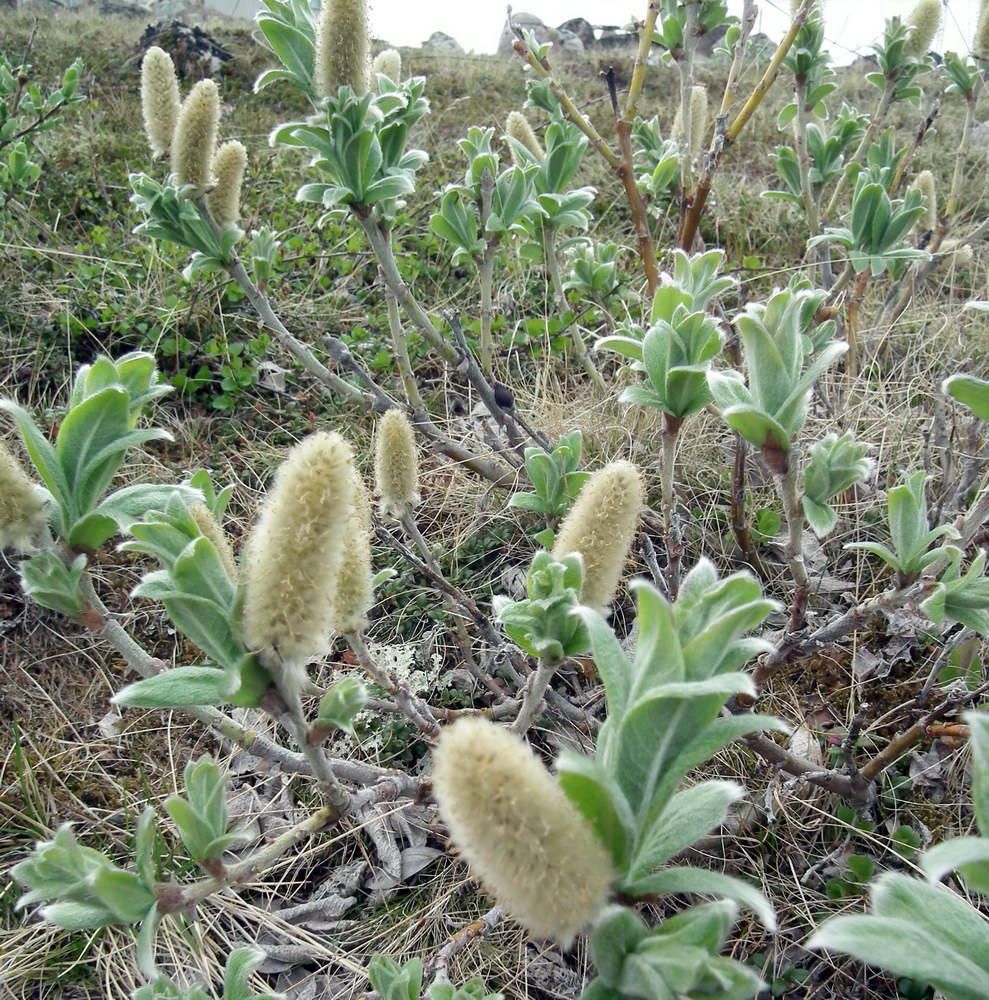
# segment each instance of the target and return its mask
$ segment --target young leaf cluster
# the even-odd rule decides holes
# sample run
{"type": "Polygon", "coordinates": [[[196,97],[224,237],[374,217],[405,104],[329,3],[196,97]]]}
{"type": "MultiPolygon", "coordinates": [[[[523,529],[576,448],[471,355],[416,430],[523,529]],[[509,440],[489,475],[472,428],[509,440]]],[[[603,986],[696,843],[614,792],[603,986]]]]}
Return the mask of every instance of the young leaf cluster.
{"type": "Polygon", "coordinates": [[[526,471],[535,492],[530,493],[524,492],[513,494],[508,505],[531,511],[552,519],[565,516],[590,474],[578,471],[582,447],[582,434],[577,430],[562,437],[551,453],[539,447],[525,448],[524,456],[526,471]]]}
{"type": "Polygon", "coordinates": [[[135,835],[136,872],[125,871],[100,852],[79,844],[69,822],[60,826],[52,840],[38,843],[30,857],[11,868],[12,876],[29,890],[19,898],[16,907],[20,909],[39,901],[56,900],[41,908],[43,918],[67,930],[91,929],[112,924],[133,924],[144,920],[156,903],[153,887],[155,882],[155,862],[154,858],[155,820],[154,809],[148,808],[141,815],[135,835]]]}
{"type": "Polygon", "coordinates": [[[984,713],[970,712],[964,717],[972,735],[973,809],[981,835],[953,838],[930,849],[919,860],[927,881],[887,872],[872,885],[870,914],[837,917],[820,926],[807,945],[843,952],[896,973],[929,983],[949,1000],[978,1000],[989,992],[989,922],[976,908],[938,882],[955,869],[973,892],[989,891],[989,740],[989,720],[984,713]]]}

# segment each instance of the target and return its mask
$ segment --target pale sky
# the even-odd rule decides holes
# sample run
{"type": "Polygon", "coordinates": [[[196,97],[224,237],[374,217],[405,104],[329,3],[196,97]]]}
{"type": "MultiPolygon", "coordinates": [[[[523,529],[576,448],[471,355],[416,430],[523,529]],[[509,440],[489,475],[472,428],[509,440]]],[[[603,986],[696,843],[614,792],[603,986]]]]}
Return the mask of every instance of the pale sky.
{"type": "MultiPolygon", "coordinates": [[[[474,0],[464,5],[464,0],[370,0],[373,35],[397,45],[418,45],[434,31],[442,31],[454,37],[466,49],[480,53],[494,52],[505,20],[506,4],[500,0],[474,0]]],[[[870,43],[881,36],[885,18],[895,15],[906,17],[914,7],[914,0],[824,0],[828,47],[835,62],[850,62],[856,51],[865,52],[870,43]]],[[[626,23],[645,14],[646,0],[516,0],[513,9],[534,14],[552,27],[580,15],[596,25],[626,23]]],[[[941,35],[933,48],[968,52],[968,41],[974,33],[979,4],[977,0],[947,0],[941,35]]],[[[773,38],[781,37],[789,18],[789,0],[762,0],[757,28],[773,38]]],[[[731,0],[729,6],[733,14],[741,13],[742,0],[731,0]]]]}

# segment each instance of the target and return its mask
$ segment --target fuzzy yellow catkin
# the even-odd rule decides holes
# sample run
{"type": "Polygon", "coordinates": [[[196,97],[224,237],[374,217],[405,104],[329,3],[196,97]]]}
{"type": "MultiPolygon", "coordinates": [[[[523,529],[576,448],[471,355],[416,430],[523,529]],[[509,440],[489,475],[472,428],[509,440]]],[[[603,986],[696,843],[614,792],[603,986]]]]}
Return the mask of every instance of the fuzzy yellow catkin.
{"type": "Polygon", "coordinates": [[[941,0],[920,0],[909,15],[906,22],[911,29],[904,47],[905,54],[920,57],[926,56],[929,50],[940,25],[942,10],[941,0]]]}
{"type": "Polygon", "coordinates": [[[193,184],[198,195],[204,195],[213,185],[212,165],[215,151],[219,116],[219,91],[213,80],[202,80],[194,86],[180,108],[171,148],[171,162],[179,185],[193,184]]]}
{"type": "Polygon", "coordinates": [[[972,46],[972,55],[981,60],[989,60],[989,0],[982,0],[980,7],[976,31],[972,46]]]}
{"type": "Polygon", "coordinates": [[[0,550],[11,548],[20,553],[26,553],[32,550],[35,540],[45,527],[44,499],[41,489],[30,480],[15,457],[8,449],[4,442],[0,439],[0,550]]]}
{"type": "Polygon", "coordinates": [[[153,46],[147,50],[142,61],[141,84],[142,109],[145,131],[155,159],[170,150],[180,108],[180,96],[178,82],[171,57],[159,47],[153,46]]]}
{"type": "Polygon", "coordinates": [[[360,97],[369,90],[369,37],[366,0],[324,0],[316,31],[313,84],[318,96],[325,97],[335,94],[341,86],[347,85],[360,97]]]}
{"type": "Polygon", "coordinates": [[[372,82],[376,85],[376,74],[382,74],[394,83],[401,82],[401,55],[397,50],[389,48],[382,51],[375,59],[372,66],[372,82]]]}
{"type": "Polygon", "coordinates": [[[923,170],[915,177],[912,187],[923,196],[925,205],[924,213],[919,217],[916,226],[920,231],[932,231],[937,227],[938,219],[938,209],[936,183],[935,179],[930,170],[923,170]]]}
{"type": "Polygon", "coordinates": [[[636,466],[626,461],[616,461],[596,472],[587,480],[558,532],[552,554],[557,560],[572,552],[580,553],[583,564],[582,603],[604,614],[616,591],[643,505],[643,491],[641,475],[636,466]]]}
{"type": "Polygon", "coordinates": [[[590,925],[607,901],[614,875],[610,857],[588,824],[551,775],[522,740],[499,725],[480,718],[464,718],[445,728],[434,754],[433,792],[452,840],[484,887],[535,936],[553,939],[566,948],[581,930],[590,925]]]}
{"type": "Polygon", "coordinates": [[[370,501],[361,476],[354,474],[354,499],[350,517],[347,524],[339,572],[331,596],[331,625],[341,634],[360,632],[366,627],[368,614],[373,604],[374,596],[372,585],[372,563],[370,543],[372,527],[370,501]]]}
{"type": "Polygon", "coordinates": [[[239,574],[235,557],[229,540],[213,513],[204,504],[195,504],[188,507],[188,512],[199,528],[202,535],[213,544],[228,575],[232,581],[237,582],[239,574]]]}
{"type": "Polygon", "coordinates": [[[257,651],[282,692],[291,696],[301,690],[306,680],[305,663],[327,650],[330,627],[330,594],[339,573],[346,527],[354,499],[354,478],[351,447],[339,434],[321,432],[311,435],[292,448],[276,475],[275,481],[247,547],[243,634],[248,646],[257,651]]]}
{"type": "Polygon", "coordinates": [[[247,162],[246,148],[239,141],[233,140],[223,144],[217,149],[212,161],[212,170],[216,182],[214,187],[207,196],[207,204],[213,217],[220,226],[226,228],[234,225],[240,217],[240,200],[241,186],[247,162]]]}
{"type": "MultiPolygon", "coordinates": [[[[536,135],[527,119],[521,112],[512,110],[507,117],[505,125],[506,134],[517,141],[530,152],[536,159],[541,161],[545,155],[536,135]]],[[[510,146],[513,161],[518,165],[518,157],[514,146],[510,146]]]]}
{"type": "Polygon", "coordinates": [[[386,411],[378,422],[375,446],[375,481],[380,500],[380,508],[383,514],[398,518],[419,502],[418,487],[419,472],[414,430],[404,413],[396,409],[386,411]]]}

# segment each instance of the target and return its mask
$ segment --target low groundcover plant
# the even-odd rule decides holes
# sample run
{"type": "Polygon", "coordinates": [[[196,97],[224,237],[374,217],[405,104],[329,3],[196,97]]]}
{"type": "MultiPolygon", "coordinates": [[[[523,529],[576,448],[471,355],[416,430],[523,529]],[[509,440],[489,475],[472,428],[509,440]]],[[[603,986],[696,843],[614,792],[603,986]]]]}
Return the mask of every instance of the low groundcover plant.
{"type": "MultiPolygon", "coordinates": [[[[380,365],[358,348],[359,338],[321,320],[318,335],[296,321],[281,247],[290,236],[255,221],[246,185],[259,153],[229,138],[222,83],[202,78],[187,88],[162,48],[143,54],[141,108],[153,165],[131,176],[134,234],[175,263],[187,284],[234,289],[282,363],[325,402],[267,477],[257,512],[231,522],[236,488],[205,469],[174,477],[151,472],[147,449],[169,444],[168,411],[152,409],[172,391],[145,350],[97,355],[76,370],[52,422],[12,388],[1,404],[20,443],[0,444],[0,542],[15,565],[24,595],[115,652],[131,675],[113,693],[115,711],[180,712],[218,745],[187,760],[172,790],[125,822],[115,849],[76,817],[44,829],[9,871],[23,891],[15,906],[67,932],[118,933],[133,947],[129,987],[115,990],[136,1000],[291,997],[301,981],[271,977],[317,960],[230,933],[222,968],[201,975],[175,954],[176,941],[191,955],[213,927],[209,915],[302,864],[309,847],[366,836],[368,911],[398,893],[448,845],[459,879],[477,879],[476,916],[419,955],[398,934],[375,936],[365,975],[376,998],[498,1000],[478,977],[456,985],[450,966],[468,948],[495,950],[509,921],[580,969],[571,992],[585,1000],[743,1000],[792,981],[774,976],[738,942],[748,934],[769,942],[794,892],[815,893],[817,910],[784,914],[781,953],[844,952],[961,1000],[989,995],[989,922],[971,900],[989,888],[984,835],[946,838],[912,792],[925,768],[941,779],[941,762],[916,749],[971,745],[971,813],[981,834],[989,831],[989,733],[980,642],[989,633],[989,583],[985,574],[989,384],[970,368],[978,352],[955,346],[940,378],[916,392],[935,416],[924,454],[888,445],[868,417],[910,312],[937,276],[989,235],[989,223],[968,224],[962,202],[982,64],[947,52],[936,70],[929,53],[942,7],[925,0],[906,19],[891,18],[861,87],[877,90],[874,108],[839,107],[815,0],[797,0],[789,30],[760,64],[752,62],[755,6],[746,1],[739,18],[721,0],[655,0],[635,27],[633,63],[624,93],[608,73],[609,132],[570,94],[551,42],[514,27],[514,51],[528,71],[525,107],[492,125],[460,123],[458,174],[436,192],[426,214],[411,206],[435,176],[427,151],[430,79],[404,75],[403,58],[392,49],[371,63],[364,0],[264,0],[257,27],[278,64],[257,77],[254,92],[296,90],[298,120],[271,125],[272,163],[289,164],[295,201],[325,235],[372,261],[381,302],[380,365]],[[713,247],[723,206],[733,204],[726,172],[781,76],[794,97],[767,126],[782,133],[763,205],[777,206],[795,228],[789,238],[798,257],[782,274],[728,245],[713,247]],[[525,525],[500,546],[504,573],[462,570],[429,515],[437,471],[525,525]],[[436,652],[429,684],[385,654],[410,593],[424,593],[436,652]],[[551,435],[541,425],[524,381],[560,376],[604,419],[551,435]],[[771,893],[768,861],[792,810],[817,816],[830,847],[815,843],[771,893]],[[245,770],[286,777],[287,821],[261,835],[260,817],[234,808],[245,770]],[[526,355],[507,334],[505,275],[515,270],[526,310],[537,300],[549,350],[526,355]],[[945,176],[919,167],[942,100],[961,123],[957,151],[945,176]],[[453,312],[427,302],[416,254],[457,270],[453,312]],[[153,607],[175,639],[167,651],[135,629],[133,609],[153,607]],[[835,669],[850,676],[804,718],[807,684],[835,669]],[[110,592],[103,570],[127,559],[141,577],[128,594],[110,592]],[[669,74],[676,96],[646,119],[650,74],[669,74]],[[715,448],[723,465],[702,504],[698,449],[715,448]],[[718,77],[701,80],[700,40],[716,31],[718,77]],[[845,891],[870,912],[834,916],[824,908],[845,891]],[[923,879],[901,870],[924,837],[923,879]],[[623,219],[609,240],[605,183],[623,219]],[[724,865],[703,860],[713,839],[727,849],[724,865]],[[827,761],[812,728],[832,727],[827,761]],[[938,92],[920,127],[911,109],[938,92]]],[[[43,174],[31,168],[35,137],[81,100],[78,66],[47,99],[0,58],[0,213],[16,211],[43,174]]],[[[348,941],[338,911],[320,927],[348,941]]]]}

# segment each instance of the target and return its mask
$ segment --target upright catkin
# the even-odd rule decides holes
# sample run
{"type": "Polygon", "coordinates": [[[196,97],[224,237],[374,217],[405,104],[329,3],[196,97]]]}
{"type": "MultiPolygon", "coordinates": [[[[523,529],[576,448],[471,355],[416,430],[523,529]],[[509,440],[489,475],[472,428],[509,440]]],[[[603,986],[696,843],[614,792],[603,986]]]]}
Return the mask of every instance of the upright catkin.
{"type": "Polygon", "coordinates": [[[347,525],[339,571],[331,596],[331,623],[334,629],[342,634],[361,632],[366,627],[368,614],[375,600],[372,584],[372,561],[370,544],[372,528],[370,500],[361,475],[354,473],[354,501],[347,525]]]}
{"type": "MultiPolygon", "coordinates": [[[[541,161],[545,155],[536,135],[525,115],[518,111],[512,110],[507,117],[505,125],[506,134],[517,141],[534,156],[537,160],[541,161]]],[[[513,160],[518,165],[518,155],[514,146],[510,146],[513,160]]]]}
{"type": "Polygon", "coordinates": [[[351,447],[339,434],[320,432],[306,438],[291,450],[277,472],[274,484],[247,547],[243,632],[246,643],[257,652],[283,692],[296,695],[305,683],[305,663],[327,650],[330,627],[330,598],[343,555],[345,533],[354,497],[354,478],[351,447]]]}
{"type": "Polygon", "coordinates": [[[372,83],[377,91],[377,85],[376,78],[378,74],[384,75],[395,84],[401,81],[401,55],[397,50],[390,48],[382,51],[375,59],[372,66],[372,83]]]}
{"type": "Polygon", "coordinates": [[[380,510],[386,515],[399,518],[419,502],[418,486],[419,472],[414,430],[404,413],[396,409],[386,411],[378,422],[375,446],[375,481],[380,500],[380,510]]]}
{"type": "Polygon", "coordinates": [[[204,195],[213,185],[212,164],[215,151],[219,117],[219,92],[215,82],[207,79],[199,82],[193,87],[180,109],[171,148],[171,161],[179,185],[193,184],[197,195],[204,195]]]}
{"type": "Polygon", "coordinates": [[[626,461],[616,461],[595,472],[584,485],[573,506],[560,527],[552,553],[557,560],[572,552],[579,552],[583,561],[582,603],[604,614],[615,594],[644,502],[641,475],[636,466],[626,461]]]}
{"type": "Polygon", "coordinates": [[[701,85],[691,87],[689,98],[689,107],[691,120],[689,137],[685,133],[682,112],[679,107],[674,117],[671,134],[674,139],[688,143],[691,157],[696,158],[702,153],[704,139],[707,131],[709,110],[707,88],[701,85]]]}
{"type": "Polygon", "coordinates": [[[690,150],[692,157],[697,158],[702,154],[704,147],[704,140],[707,133],[709,110],[708,93],[706,87],[702,85],[691,88],[690,98],[691,122],[690,150]]]}
{"type": "Polygon", "coordinates": [[[246,148],[239,141],[231,140],[221,145],[215,153],[212,164],[212,170],[216,180],[215,188],[207,195],[207,204],[213,217],[220,226],[226,228],[234,225],[240,217],[240,196],[242,182],[247,162],[246,148]]]}
{"type": "Polygon", "coordinates": [[[188,512],[199,528],[202,535],[213,544],[228,575],[232,581],[237,582],[239,577],[238,569],[231,543],[213,513],[204,504],[194,504],[188,507],[188,512]]]}
{"type": "Polygon", "coordinates": [[[44,495],[41,489],[29,479],[20,464],[4,442],[0,439],[0,551],[9,548],[21,553],[31,552],[36,540],[45,527],[44,495]]]}
{"type": "Polygon", "coordinates": [[[909,15],[906,22],[911,29],[904,47],[905,54],[921,57],[926,56],[929,50],[940,25],[942,10],[941,0],[920,0],[909,15]]]}
{"type": "Polygon", "coordinates": [[[932,231],[937,228],[938,218],[938,207],[936,182],[931,170],[923,170],[915,177],[912,187],[923,196],[925,205],[924,213],[920,216],[917,222],[917,228],[922,231],[932,231]]]}
{"type": "Polygon", "coordinates": [[[366,94],[369,88],[369,34],[367,17],[366,0],[324,0],[316,31],[313,86],[319,98],[335,95],[341,86],[347,85],[359,96],[366,94]]]}
{"type": "Polygon", "coordinates": [[[180,93],[172,58],[161,47],[154,46],[147,50],[142,61],[141,84],[142,111],[146,135],[155,158],[167,153],[171,147],[180,108],[180,93]]]}
{"type": "Polygon", "coordinates": [[[433,792],[453,842],[484,886],[534,936],[554,939],[567,948],[580,931],[590,925],[607,901],[614,875],[610,857],[580,812],[522,740],[499,725],[480,718],[464,718],[445,728],[434,754],[433,792]]]}
{"type": "Polygon", "coordinates": [[[979,10],[979,14],[976,31],[972,46],[972,52],[975,57],[981,60],[989,60],[989,0],[982,0],[979,10]]]}

